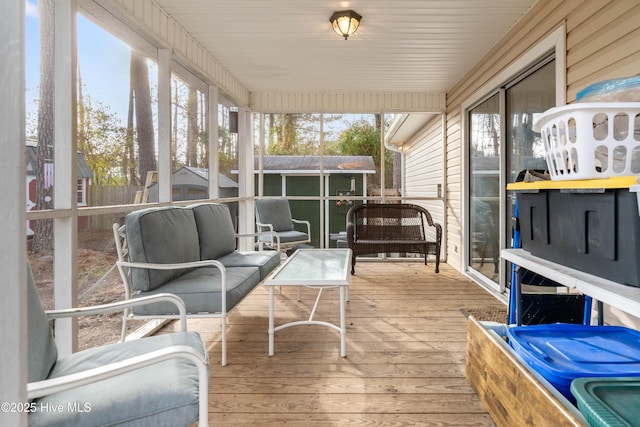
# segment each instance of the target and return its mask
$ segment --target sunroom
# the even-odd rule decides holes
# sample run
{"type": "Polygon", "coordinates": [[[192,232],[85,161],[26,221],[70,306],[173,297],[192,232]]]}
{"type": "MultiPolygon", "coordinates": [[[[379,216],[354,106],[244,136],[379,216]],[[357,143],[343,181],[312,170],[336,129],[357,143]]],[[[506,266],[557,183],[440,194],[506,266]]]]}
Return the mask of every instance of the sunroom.
{"type": "MultiPolygon", "coordinates": [[[[491,425],[503,422],[485,409],[464,379],[464,350],[441,348],[435,358],[446,366],[444,351],[453,351],[452,377],[421,374],[420,370],[435,370],[412,344],[440,346],[434,340],[464,341],[467,325],[442,308],[455,311],[476,306],[504,307],[509,299],[512,265],[500,256],[503,249],[510,248],[515,193],[506,189],[523,169],[546,169],[540,136],[531,131],[532,122],[549,108],[575,103],[577,91],[599,81],[636,75],[640,60],[640,7],[632,0],[597,1],[503,0],[302,2],[135,0],[50,0],[48,9],[34,0],[3,3],[0,16],[2,87],[2,185],[0,200],[7,225],[5,235],[9,245],[0,262],[6,281],[2,315],[2,402],[25,402],[27,377],[26,302],[24,288],[8,284],[26,283],[24,265],[31,258],[25,233],[27,221],[51,220],[54,234],[46,277],[52,288],[50,309],[80,306],[86,277],[77,252],[85,249],[80,221],[91,231],[104,230],[142,206],[185,205],[173,196],[173,173],[182,167],[203,168],[209,177],[220,176],[235,194],[221,194],[222,184],[209,179],[208,200],[233,204],[238,233],[255,230],[254,199],[285,196],[295,205],[313,205],[315,247],[331,247],[331,234],[344,228],[333,208],[346,197],[331,186],[322,167],[295,180],[284,176],[280,190],[265,186],[261,160],[265,155],[332,156],[344,132],[362,125],[372,130],[379,143],[375,153],[337,153],[347,155],[373,154],[376,172],[363,179],[347,175],[338,190],[357,190],[352,201],[401,202],[423,205],[444,230],[441,258],[447,264],[440,276],[410,258],[384,256],[358,266],[364,272],[353,277],[352,299],[372,285],[373,294],[352,318],[389,317],[374,306],[398,310],[412,301],[412,277],[418,273],[421,285],[441,288],[434,294],[418,292],[440,317],[457,325],[451,335],[438,335],[433,329],[447,330],[448,324],[418,307],[408,317],[389,318],[384,327],[398,328],[404,337],[421,332],[422,323],[404,324],[414,317],[431,323],[435,339],[412,338],[406,349],[381,349],[398,360],[381,358],[368,368],[392,365],[371,395],[352,378],[341,384],[343,391],[305,396],[317,400],[316,405],[292,398],[305,382],[291,378],[305,374],[272,366],[264,348],[250,350],[259,364],[233,359],[246,339],[255,345],[251,329],[266,312],[266,295],[260,291],[239,314],[230,367],[211,367],[210,420],[221,424],[292,423],[331,425],[368,420],[381,424],[491,425]],[[42,67],[50,70],[52,122],[48,156],[56,183],[37,211],[26,212],[24,155],[26,140],[39,132],[35,100],[43,108],[42,67]],[[286,398],[245,410],[232,405],[257,406],[270,394],[230,385],[242,366],[261,378],[284,376],[292,383],[286,398]],[[352,10],[362,17],[358,30],[345,39],[333,31],[329,17],[340,10],[352,10]],[[78,207],[77,152],[82,152],[93,170],[86,207],[78,207]],[[409,294],[388,294],[377,280],[397,281],[409,294]],[[145,188],[154,183],[158,202],[143,205],[145,188]],[[423,399],[443,401],[444,411],[434,406],[413,411],[423,399]],[[32,53],[49,42],[52,54],[33,61],[32,53]],[[100,139],[103,152],[90,158],[88,144],[100,139]],[[298,135],[289,151],[275,149],[292,134],[298,135]],[[91,134],[91,121],[102,117],[103,134],[91,134]],[[147,77],[146,86],[133,86],[136,71],[147,77]],[[416,390],[433,380],[435,392],[422,394],[416,390]],[[214,386],[217,377],[230,387],[229,395],[214,386]],[[341,407],[353,390],[354,411],[341,407]],[[53,37],[35,40],[45,24],[53,37]],[[305,192],[285,182],[305,182],[305,192]],[[464,301],[452,305],[446,298],[464,301]]],[[[604,308],[606,324],[637,325],[636,299],[614,296],[604,308]]],[[[64,354],[79,349],[78,323],[56,321],[56,341],[64,354]]],[[[300,351],[331,359],[327,369],[348,370],[333,348],[335,337],[327,333],[326,348],[312,346],[300,351]]],[[[197,321],[192,327],[202,330],[213,356],[218,323],[197,321]]],[[[26,425],[27,415],[2,413],[3,424],[26,425]]],[[[300,334],[280,356],[282,362],[302,348],[300,334]]],[[[379,325],[353,334],[383,334],[366,342],[387,340],[379,325]]],[[[243,249],[254,246],[247,238],[238,242],[243,249]]],[[[361,341],[353,341],[355,364],[361,341]]]]}

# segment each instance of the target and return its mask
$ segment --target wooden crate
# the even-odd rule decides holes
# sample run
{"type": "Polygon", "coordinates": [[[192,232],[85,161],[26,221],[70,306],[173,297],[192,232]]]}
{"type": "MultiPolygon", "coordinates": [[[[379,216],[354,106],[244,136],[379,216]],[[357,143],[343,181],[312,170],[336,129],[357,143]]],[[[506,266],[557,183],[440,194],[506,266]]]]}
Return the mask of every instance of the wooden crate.
{"type": "Polygon", "coordinates": [[[473,316],[469,316],[466,359],[466,376],[491,416],[498,426],[547,426],[551,427],[570,426],[584,426],[581,416],[576,408],[566,401],[562,402],[549,391],[514,355],[508,345],[495,334],[488,331],[473,316]]]}

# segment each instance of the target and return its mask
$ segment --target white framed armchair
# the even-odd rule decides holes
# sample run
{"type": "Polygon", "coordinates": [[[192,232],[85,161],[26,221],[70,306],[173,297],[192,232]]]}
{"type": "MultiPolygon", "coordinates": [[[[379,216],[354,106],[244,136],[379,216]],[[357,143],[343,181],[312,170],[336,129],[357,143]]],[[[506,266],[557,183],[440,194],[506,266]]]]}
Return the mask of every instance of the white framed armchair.
{"type": "Polygon", "coordinates": [[[259,232],[269,232],[269,234],[259,236],[258,243],[274,249],[279,246],[280,250],[286,250],[291,248],[296,245],[303,244],[311,242],[311,238],[310,221],[302,220],[292,218],[289,202],[286,198],[269,198],[267,199],[255,199],[255,205],[256,225],[259,232]],[[306,231],[299,231],[294,228],[296,224],[302,225],[306,231]]]}
{"type": "Polygon", "coordinates": [[[151,425],[158,426],[190,426],[197,422],[200,427],[208,425],[208,396],[209,362],[207,351],[198,333],[186,331],[186,309],[184,303],[174,295],[166,294],[91,307],[48,311],[43,309],[30,268],[28,268],[28,373],[27,396],[29,400],[29,426],[151,425]],[[59,358],[54,336],[51,331],[49,320],[65,317],[73,317],[117,311],[133,306],[153,303],[160,301],[176,304],[181,315],[181,332],[166,334],[92,348],[59,358]]]}

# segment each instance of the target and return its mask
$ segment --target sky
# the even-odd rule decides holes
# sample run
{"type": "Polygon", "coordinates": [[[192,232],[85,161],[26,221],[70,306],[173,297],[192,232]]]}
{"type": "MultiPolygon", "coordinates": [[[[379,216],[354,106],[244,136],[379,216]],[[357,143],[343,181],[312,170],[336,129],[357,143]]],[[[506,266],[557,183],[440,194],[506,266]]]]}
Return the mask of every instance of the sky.
{"type": "MultiPolygon", "coordinates": [[[[84,93],[99,101],[119,117],[123,125],[126,124],[128,106],[130,47],[126,44],[108,33],[79,14],[77,18],[78,46],[78,54],[84,93]]],[[[36,110],[35,103],[38,98],[39,72],[39,42],[37,4],[37,0],[25,0],[26,20],[25,33],[26,41],[26,100],[27,114],[36,110]]]]}

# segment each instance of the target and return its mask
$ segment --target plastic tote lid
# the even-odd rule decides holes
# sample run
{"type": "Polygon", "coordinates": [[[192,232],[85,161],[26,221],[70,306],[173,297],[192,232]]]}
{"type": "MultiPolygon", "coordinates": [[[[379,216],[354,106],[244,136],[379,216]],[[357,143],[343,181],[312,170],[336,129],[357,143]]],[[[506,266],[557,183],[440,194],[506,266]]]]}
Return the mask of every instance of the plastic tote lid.
{"type": "Polygon", "coordinates": [[[584,377],[573,380],[571,384],[571,392],[575,396],[578,407],[592,427],[624,427],[640,425],[640,378],[626,377],[606,377],[600,378],[584,377]]]}
{"type": "Polygon", "coordinates": [[[629,328],[614,326],[589,326],[573,324],[552,324],[548,325],[534,325],[508,328],[509,341],[513,341],[540,364],[547,373],[563,378],[571,378],[585,376],[640,376],[640,332],[629,328]]]}
{"type": "Polygon", "coordinates": [[[606,80],[588,86],[576,94],[576,100],[579,102],[596,102],[601,101],[624,102],[640,102],[640,75],[626,78],[606,80]]]}

